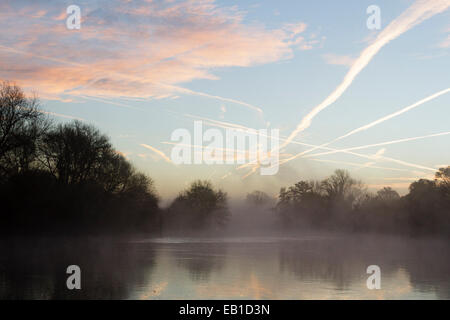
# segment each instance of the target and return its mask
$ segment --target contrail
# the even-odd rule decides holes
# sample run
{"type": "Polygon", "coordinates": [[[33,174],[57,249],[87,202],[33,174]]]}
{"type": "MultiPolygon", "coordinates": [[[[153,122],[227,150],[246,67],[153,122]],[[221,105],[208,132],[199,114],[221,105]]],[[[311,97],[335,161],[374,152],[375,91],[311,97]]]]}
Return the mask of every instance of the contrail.
{"type": "Polygon", "coordinates": [[[417,168],[434,172],[436,172],[436,170],[437,169],[424,166],[414,164],[404,161],[391,158],[390,157],[380,156],[379,159],[387,160],[390,161],[407,166],[413,167],[417,168]]]}
{"type": "MultiPolygon", "coordinates": [[[[194,95],[236,104],[244,106],[258,112],[261,116],[263,112],[262,109],[256,106],[239,100],[208,94],[203,92],[199,92],[173,85],[166,84],[162,83],[150,82],[158,86],[163,87],[169,88],[178,92],[190,95],[194,95]]],[[[0,45],[0,49],[4,51],[30,56],[45,60],[56,62],[61,64],[65,64],[85,68],[91,68],[90,66],[66,60],[37,54],[2,45],[0,45]]],[[[139,80],[145,82],[149,82],[148,79],[144,79],[144,78],[105,69],[109,74],[116,75],[134,80],[139,80]]]]}
{"type": "MultiPolygon", "coordinates": [[[[259,151],[257,150],[254,152],[249,151],[244,149],[240,149],[222,148],[216,147],[218,148],[214,148],[214,150],[219,150],[223,152],[224,152],[223,156],[223,160],[225,161],[227,156],[225,152],[230,151],[236,153],[236,155],[234,155],[234,160],[237,160],[239,158],[247,160],[250,159],[255,158],[259,155],[259,151]]],[[[205,146],[192,144],[185,144],[176,142],[162,141],[161,144],[181,146],[196,149],[201,149],[202,151],[209,148],[209,146],[205,146]]],[[[282,153],[278,156],[283,157],[287,157],[292,156],[292,154],[284,153],[282,153]]]]}
{"type": "Polygon", "coordinates": [[[320,148],[327,146],[330,144],[359,132],[366,130],[379,124],[386,121],[398,116],[415,108],[446,93],[450,92],[450,88],[440,91],[417,102],[400,110],[383,117],[368,124],[360,127],[349,132],[324,144],[312,148],[304,151],[295,155],[289,159],[285,160],[290,161],[320,148]]]}
{"type": "Polygon", "coordinates": [[[446,93],[450,92],[450,88],[446,88],[448,89],[443,90],[432,95],[415,103],[400,110],[370,123],[361,127],[351,131],[348,133],[333,140],[331,143],[342,139],[352,135],[358,132],[360,132],[368,129],[392,118],[396,117],[417,107],[446,93]]]}
{"type": "Polygon", "coordinates": [[[289,136],[286,142],[281,145],[280,148],[284,147],[288,144],[301,132],[310,126],[315,116],[337,100],[347,89],[351,84],[359,73],[365,68],[372,59],[380,50],[384,46],[405,32],[436,14],[443,12],[450,6],[450,1],[446,0],[418,0],[404,12],[387,26],[378,36],[374,42],[365,49],[355,61],[339,86],[322,102],[311,110],[301,121],[293,132],[289,136]]]}
{"type": "Polygon", "coordinates": [[[399,171],[406,172],[410,172],[410,170],[404,169],[395,168],[389,167],[379,166],[364,164],[356,163],[352,162],[338,161],[333,160],[315,159],[311,159],[309,160],[320,162],[334,163],[341,164],[349,165],[359,167],[364,167],[362,166],[373,168],[386,170],[399,171]]]}
{"type": "MultiPolygon", "coordinates": [[[[436,171],[436,169],[400,160],[379,155],[368,155],[357,153],[351,151],[345,150],[340,150],[328,147],[322,146],[315,146],[310,144],[298,143],[300,144],[312,146],[316,148],[320,148],[336,152],[341,152],[352,155],[371,160],[385,160],[397,163],[398,164],[409,167],[417,168],[434,172],[436,171]]],[[[251,166],[258,168],[258,163],[249,163],[240,166],[236,169],[242,169],[251,166]]],[[[295,157],[291,157],[286,159],[280,160],[276,165],[282,165],[292,160],[295,157]]],[[[257,171],[253,168],[246,176],[247,177],[257,171]]],[[[372,167],[374,166],[369,166],[372,167]]]]}
{"type": "Polygon", "coordinates": [[[251,175],[256,172],[259,167],[260,166],[256,166],[252,167],[250,171],[246,174],[244,176],[243,175],[241,179],[244,180],[251,175]]]}
{"type": "Polygon", "coordinates": [[[221,100],[219,101],[229,102],[247,107],[258,112],[260,114],[264,113],[262,112],[264,111],[260,108],[251,104],[234,99],[209,94],[201,92],[192,91],[192,90],[176,86],[172,88],[179,92],[185,93],[186,94],[200,96],[212,99],[221,100]]]}
{"type": "MultiPolygon", "coordinates": [[[[301,142],[297,141],[291,141],[291,143],[309,147],[313,148],[310,150],[323,149],[328,150],[334,153],[341,152],[364,158],[371,160],[376,158],[373,156],[356,153],[349,150],[341,150],[333,148],[328,147],[325,145],[320,146],[301,142]]],[[[251,130],[253,129],[244,126],[210,119],[186,114],[184,115],[188,117],[196,118],[212,122],[212,126],[223,127],[236,128],[246,130],[251,130]]],[[[404,161],[385,157],[377,156],[376,159],[381,159],[398,163],[405,166],[435,171],[435,169],[404,161]]],[[[256,170],[260,165],[255,161],[241,165],[235,169],[240,170],[248,167],[252,167],[250,171],[242,178],[244,179],[256,172],[256,170]]],[[[294,159],[300,156],[296,155],[279,161],[278,164],[281,165],[294,159]]],[[[285,141],[288,140],[280,137],[278,141],[285,141]]],[[[435,135],[435,136],[447,134],[445,133],[435,135]]],[[[385,144],[395,143],[394,142],[382,143],[385,144]]],[[[420,137],[410,138],[413,139],[417,139],[420,137]]]]}
{"type": "MultiPolygon", "coordinates": [[[[365,168],[370,167],[374,165],[376,165],[376,161],[369,161],[362,165],[357,170],[357,171],[365,168]]],[[[381,149],[373,155],[374,160],[375,159],[380,158],[381,154],[382,156],[386,150],[387,149],[383,148],[381,149]]]]}
{"type": "Polygon", "coordinates": [[[89,122],[85,119],[73,116],[57,113],[48,111],[38,110],[40,113],[49,115],[57,117],[65,118],[70,119],[82,121],[85,122],[89,122]]]}
{"type": "Polygon", "coordinates": [[[134,107],[130,105],[122,103],[110,101],[108,100],[95,97],[95,98],[90,96],[82,95],[80,95],[80,97],[85,99],[90,100],[101,102],[108,104],[114,105],[126,108],[135,110],[144,111],[144,110],[140,108],[134,107]]]}
{"type": "MultiPolygon", "coordinates": [[[[184,114],[182,115],[189,118],[198,119],[203,121],[208,125],[220,128],[229,129],[239,130],[243,130],[250,134],[257,134],[258,129],[251,128],[243,125],[227,122],[212,119],[204,117],[188,114],[184,114]]],[[[316,145],[309,144],[294,140],[295,141],[291,141],[291,144],[295,144],[303,146],[312,147],[316,147],[316,145]]],[[[278,138],[278,141],[286,141],[287,136],[282,136],[278,138]]],[[[262,134],[259,136],[264,137],[271,138],[271,136],[262,134]]],[[[325,148],[322,149],[329,150],[333,150],[335,149],[325,148]]]]}
{"type": "Polygon", "coordinates": [[[188,114],[183,114],[183,116],[190,118],[197,119],[211,123],[213,123],[210,125],[222,128],[238,129],[250,131],[256,131],[256,129],[254,129],[241,125],[223,121],[216,120],[204,117],[188,114]]]}
{"type": "MultiPolygon", "coordinates": [[[[366,155],[357,153],[350,151],[345,151],[341,150],[341,152],[342,152],[356,156],[366,158],[372,160],[374,159],[379,160],[386,160],[400,164],[406,166],[422,169],[431,171],[435,172],[437,170],[434,168],[432,168],[412,163],[383,156],[379,156],[379,155],[375,156],[371,155],[366,155]]],[[[279,161],[279,165],[281,165],[292,160],[293,157],[287,159],[279,161]]],[[[333,150],[332,148],[329,149],[333,150]]],[[[336,150],[338,149],[333,149],[336,150]]]]}
{"type": "MultiPolygon", "coordinates": [[[[357,153],[347,150],[341,150],[333,148],[328,147],[325,145],[320,146],[301,142],[297,141],[290,141],[292,143],[304,146],[311,147],[311,151],[318,149],[323,149],[331,151],[334,153],[341,152],[364,158],[371,160],[375,160],[374,156],[366,155],[357,153]]],[[[253,130],[247,127],[235,124],[218,121],[206,118],[198,117],[197,116],[185,115],[194,118],[198,118],[213,122],[212,125],[220,127],[232,127],[247,130],[253,130]],[[213,123],[217,121],[217,124],[213,123]]],[[[419,165],[413,163],[409,163],[404,161],[385,157],[377,156],[376,159],[382,159],[398,163],[405,166],[435,171],[435,169],[419,165]]],[[[258,168],[259,164],[255,161],[241,165],[236,170],[243,169],[248,167],[252,167],[251,171],[245,175],[245,178],[257,171],[254,167],[258,168]]],[[[279,161],[278,164],[281,165],[294,159],[298,157],[303,153],[299,154],[279,161]]],[[[279,137],[279,141],[285,141],[288,139],[280,138],[279,137]]],[[[418,139],[417,137],[411,139],[418,139]]],[[[442,134],[436,134],[439,135],[444,135],[442,134]]]]}
{"type": "Polygon", "coordinates": [[[450,134],[450,131],[446,132],[444,132],[440,133],[427,135],[408,138],[394,140],[380,143],[372,144],[349,148],[338,150],[324,152],[307,155],[303,158],[315,157],[325,155],[348,151],[358,150],[387,145],[395,144],[399,143],[419,140],[428,138],[441,136],[448,135],[450,134]]]}
{"type": "Polygon", "coordinates": [[[140,144],[140,146],[141,146],[150,150],[151,150],[160,156],[167,162],[173,164],[174,164],[170,158],[166,156],[163,152],[149,145],[145,144],[140,144]]]}
{"type": "Polygon", "coordinates": [[[14,48],[1,45],[0,44],[0,49],[14,53],[25,55],[27,55],[45,60],[51,61],[63,64],[66,64],[79,67],[86,67],[85,65],[74,62],[69,61],[57,58],[50,57],[33,53],[28,52],[14,48]]]}

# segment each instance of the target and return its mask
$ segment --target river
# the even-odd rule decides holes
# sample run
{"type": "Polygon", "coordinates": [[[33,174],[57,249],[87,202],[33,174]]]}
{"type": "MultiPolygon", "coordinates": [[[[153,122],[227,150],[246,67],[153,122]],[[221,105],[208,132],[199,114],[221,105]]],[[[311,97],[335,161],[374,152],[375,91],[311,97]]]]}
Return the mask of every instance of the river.
{"type": "Polygon", "coordinates": [[[72,238],[2,239],[0,246],[0,299],[248,299],[450,299],[450,241],[446,239],[416,239],[387,236],[351,236],[317,235],[274,237],[173,238],[72,238]],[[68,290],[66,284],[67,277],[66,270],[69,265],[78,265],[81,270],[81,290],[68,290]],[[367,270],[368,265],[376,265],[380,267],[381,289],[368,290],[366,283],[368,277],[367,270]]]}

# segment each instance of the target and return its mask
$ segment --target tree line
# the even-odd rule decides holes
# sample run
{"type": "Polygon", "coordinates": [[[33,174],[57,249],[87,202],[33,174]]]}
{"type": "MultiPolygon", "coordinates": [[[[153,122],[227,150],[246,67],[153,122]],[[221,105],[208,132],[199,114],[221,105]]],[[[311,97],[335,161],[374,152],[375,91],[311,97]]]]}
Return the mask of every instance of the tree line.
{"type": "Polygon", "coordinates": [[[41,109],[36,98],[28,98],[19,87],[8,82],[3,82],[0,89],[0,150],[1,226],[4,232],[70,232],[78,230],[91,231],[120,229],[145,231],[150,225],[151,218],[155,218],[158,211],[158,199],[151,179],[138,171],[118,152],[113,148],[108,138],[91,125],[86,125],[79,121],[57,125],[53,124],[41,109]]]}
{"type": "Polygon", "coordinates": [[[385,187],[374,194],[367,191],[363,184],[351,177],[346,170],[336,170],[333,175],[321,181],[301,181],[290,187],[281,189],[275,209],[279,218],[279,222],[286,228],[307,228],[359,232],[376,232],[418,235],[433,234],[443,234],[450,235],[450,166],[437,170],[434,180],[421,179],[410,184],[409,193],[401,197],[396,191],[389,187],[385,187]]]}
{"type": "Polygon", "coordinates": [[[103,134],[93,126],[78,121],[62,124],[54,124],[40,107],[39,100],[35,97],[27,97],[19,86],[9,82],[3,82],[0,86],[0,199],[1,203],[0,228],[2,234],[55,233],[144,232],[160,232],[162,227],[177,229],[199,229],[213,225],[220,226],[226,223],[229,213],[227,206],[227,194],[219,190],[215,190],[209,182],[197,181],[179,195],[168,209],[162,210],[158,205],[159,199],[152,179],[139,171],[119,152],[114,149],[108,137],[103,134]]]}
{"type": "MultiPolygon", "coordinates": [[[[119,152],[115,150],[108,138],[93,126],[77,121],[61,124],[54,124],[40,107],[37,97],[27,97],[19,86],[9,82],[3,82],[0,86],[0,230],[2,234],[57,233],[142,232],[157,235],[164,230],[179,232],[224,228],[231,217],[227,194],[207,181],[196,181],[178,195],[167,209],[161,209],[158,204],[159,199],[152,179],[139,171],[119,152]]],[[[331,230],[420,233],[450,233],[450,167],[439,169],[434,180],[422,179],[411,184],[409,193],[402,197],[390,188],[385,188],[374,194],[369,193],[361,182],[354,180],[345,170],[338,170],[330,177],[321,181],[301,181],[290,187],[281,189],[276,202],[264,192],[256,191],[247,195],[248,210],[258,211],[264,206],[269,206],[278,224],[282,229],[304,229],[309,228],[331,230]]]]}

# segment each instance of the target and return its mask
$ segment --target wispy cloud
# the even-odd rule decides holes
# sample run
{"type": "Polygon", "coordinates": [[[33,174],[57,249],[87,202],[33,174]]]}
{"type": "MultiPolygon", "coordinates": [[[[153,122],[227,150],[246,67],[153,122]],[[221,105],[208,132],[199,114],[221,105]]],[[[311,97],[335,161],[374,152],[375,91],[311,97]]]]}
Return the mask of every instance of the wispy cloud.
{"type": "MultiPolygon", "coordinates": [[[[396,183],[389,183],[388,185],[393,188],[403,189],[407,189],[410,185],[410,183],[406,182],[398,182],[396,183]]],[[[370,189],[380,189],[387,186],[385,185],[387,184],[367,184],[367,187],[370,189]]]]}
{"type": "Polygon", "coordinates": [[[140,146],[141,146],[152,151],[158,155],[167,162],[173,164],[174,164],[171,159],[167,156],[166,155],[165,153],[158,149],[147,144],[140,144],[140,146]]]}
{"type": "Polygon", "coordinates": [[[354,64],[355,58],[348,55],[338,55],[330,53],[331,54],[326,54],[322,55],[322,56],[327,64],[336,65],[340,65],[350,67],[354,64]]]}
{"type": "Polygon", "coordinates": [[[443,41],[438,44],[438,47],[443,48],[450,48],[450,34],[446,36],[448,37],[447,38],[443,40],[443,41]]]}
{"type": "Polygon", "coordinates": [[[442,40],[442,41],[438,43],[437,47],[446,49],[450,47],[450,26],[444,30],[445,35],[446,33],[446,38],[442,40]]]}
{"type": "Polygon", "coordinates": [[[76,3],[81,7],[83,20],[80,31],[67,30],[65,26],[64,4],[55,0],[44,3],[31,1],[3,1],[0,5],[2,16],[0,23],[0,78],[16,80],[23,87],[36,89],[44,97],[57,99],[67,94],[74,95],[113,97],[165,98],[183,94],[197,95],[239,104],[260,112],[261,108],[237,99],[220,97],[183,88],[178,85],[198,79],[218,79],[212,70],[225,67],[247,67],[291,58],[302,39],[300,35],[307,27],[301,22],[281,26],[277,29],[270,29],[261,24],[248,24],[244,22],[244,14],[235,7],[218,6],[214,0],[199,0],[155,2],[140,0],[126,3],[118,0],[80,1],[76,3]]]}

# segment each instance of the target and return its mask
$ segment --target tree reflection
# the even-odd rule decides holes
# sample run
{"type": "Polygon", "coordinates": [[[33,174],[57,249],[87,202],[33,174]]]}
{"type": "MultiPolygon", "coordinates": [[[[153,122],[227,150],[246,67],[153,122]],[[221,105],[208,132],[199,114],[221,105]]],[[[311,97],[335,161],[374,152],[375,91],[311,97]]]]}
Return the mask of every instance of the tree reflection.
{"type": "Polygon", "coordinates": [[[144,248],[137,244],[132,244],[116,240],[100,239],[83,240],[61,239],[57,242],[53,239],[34,239],[6,240],[1,243],[0,299],[125,299],[129,297],[135,285],[148,283],[154,263],[154,253],[147,243],[144,248]],[[81,290],[68,290],[66,286],[67,277],[66,268],[73,263],[81,268],[81,290]]]}

